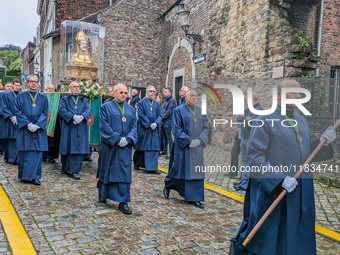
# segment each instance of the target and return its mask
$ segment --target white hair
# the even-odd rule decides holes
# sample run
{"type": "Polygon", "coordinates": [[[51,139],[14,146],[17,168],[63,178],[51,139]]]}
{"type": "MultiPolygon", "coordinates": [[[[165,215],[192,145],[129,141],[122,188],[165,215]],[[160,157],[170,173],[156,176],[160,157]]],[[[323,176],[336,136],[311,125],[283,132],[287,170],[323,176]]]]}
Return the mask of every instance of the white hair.
{"type": "Polygon", "coordinates": [[[148,85],[150,86],[147,86],[146,91],[149,91],[149,88],[154,88],[154,89],[156,88],[152,85],[148,85]]]}
{"type": "Polygon", "coordinates": [[[132,89],[132,93],[133,91],[137,96],[138,92],[137,89],[132,89]]]}
{"type": "Polygon", "coordinates": [[[183,91],[187,93],[189,91],[189,87],[185,86],[182,86],[182,89],[185,90],[183,91]]]}
{"type": "Polygon", "coordinates": [[[123,86],[124,87],[126,88],[126,85],[122,84],[119,84],[115,85],[113,89],[115,90],[113,91],[117,91],[119,87],[123,86]]]}
{"type": "Polygon", "coordinates": [[[187,90],[185,95],[187,96],[190,92],[191,91],[195,91],[196,93],[198,92],[194,89],[188,89],[188,92],[187,90]]]}

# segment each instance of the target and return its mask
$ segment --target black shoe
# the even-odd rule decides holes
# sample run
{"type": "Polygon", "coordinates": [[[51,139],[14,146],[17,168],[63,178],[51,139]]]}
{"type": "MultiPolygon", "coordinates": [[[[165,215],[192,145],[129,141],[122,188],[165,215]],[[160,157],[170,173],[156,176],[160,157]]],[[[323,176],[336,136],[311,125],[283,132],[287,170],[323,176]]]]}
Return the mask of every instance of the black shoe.
{"type": "Polygon", "coordinates": [[[134,169],[137,170],[141,170],[140,167],[136,166],[134,166],[134,169]]]}
{"type": "Polygon", "coordinates": [[[167,152],[163,152],[158,155],[167,155],[167,152]]]}
{"type": "Polygon", "coordinates": [[[163,194],[165,198],[169,198],[170,191],[171,190],[165,187],[163,189],[163,194]]]}
{"type": "Polygon", "coordinates": [[[189,202],[189,204],[191,204],[198,208],[203,209],[204,207],[204,205],[200,202],[196,201],[194,202],[189,202]]]}
{"type": "Polygon", "coordinates": [[[34,185],[41,185],[41,184],[40,180],[36,179],[33,179],[32,182],[34,185]]]}
{"type": "Polygon", "coordinates": [[[31,180],[21,180],[22,183],[33,183],[33,181],[31,180]]]}
{"type": "Polygon", "coordinates": [[[2,152],[1,150],[0,155],[3,155],[3,151],[2,152]]]}
{"type": "Polygon", "coordinates": [[[160,175],[160,173],[157,169],[156,171],[144,171],[148,174],[160,175]]]}
{"type": "Polygon", "coordinates": [[[170,159],[170,157],[168,156],[166,156],[165,159],[170,159]]]}
{"type": "Polygon", "coordinates": [[[63,174],[67,174],[67,172],[63,167],[62,165],[61,170],[62,175],[63,174]]]}
{"type": "Polygon", "coordinates": [[[49,159],[49,162],[54,164],[55,163],[56,163],[54,159],[49,159]]]}
{"type": "Polygon", "coordinates": [[[103,198],[99,192],[98,193],[98,200],[101,204],[102,203],[106,204],[106,199],[103,198]]]}
{"type": "Polygon", "coordinates": [[[10,164],[14,165],[19,165],[19,163],[17,162],[15,162],[10,164]]]}
{"type": "Polygon", "coordinates": [[[90,158],[84,158],[83,161],[93,162],[94,161],[90,158]]]}
{"type": "Polygon", "coordinates": [[[46,158],[42,158],[42,161],[45,162],[46,160],[46,158]]]}
{"type": "Polygon", "coordinates": [[[118,210],[122,211],[124,214],[131,214],[132,212],[132,210],[128,207],[127,203],[120,203],[118,207],[118,210]]]}
{"type": "Polygon", "coordinates": [[[235,185],[240,185],[243,181],[243,179],[241,179],[235,182],[233,182],[234,185],[237,186],[235,185]]]}
{"type": "Polygon", "coordinates": [[[74,179],[79,180],[80,179],[80,175],[77,173],[72,173],[71,175],[74,179]]]}

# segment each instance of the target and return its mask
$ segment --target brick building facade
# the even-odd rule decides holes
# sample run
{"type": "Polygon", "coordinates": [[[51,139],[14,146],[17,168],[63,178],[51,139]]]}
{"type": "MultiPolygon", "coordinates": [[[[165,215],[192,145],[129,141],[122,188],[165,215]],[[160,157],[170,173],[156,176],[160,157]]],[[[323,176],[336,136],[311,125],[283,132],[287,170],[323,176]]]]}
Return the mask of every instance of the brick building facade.
{"type": "Polygon", "coordinates": [[[23,75],[21,76],[22,86],[23,84],[23,89],[26,89],[27,87],[25,81],[25,74],[33,74],[34,72],[34,57],[33,52],[36,46],[35,43],[31,42],[28,42],[27,46],[22,50],[20,54],[21,62],[21,72],[23,75]]]}

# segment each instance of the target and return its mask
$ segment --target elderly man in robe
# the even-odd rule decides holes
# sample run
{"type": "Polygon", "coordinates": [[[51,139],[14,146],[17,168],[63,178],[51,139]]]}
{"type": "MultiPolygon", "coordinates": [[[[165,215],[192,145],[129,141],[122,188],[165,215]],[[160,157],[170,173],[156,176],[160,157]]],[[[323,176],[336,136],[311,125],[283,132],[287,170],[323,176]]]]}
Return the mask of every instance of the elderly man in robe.
{"type": "MultiPolygon", "coordinates": [[[[7,142],[6,137],[7,133],[5,131],[4,133],[4,128],[3,123],[4,121],[1,109],[0,107],[0,151],[1,155],[2,155],[6,148],[7,142]]],[[[7,82],[5,85],[5,92],[9,92],[13,90],[13,86],[12,82],[7,82]]],[[[2,100],[2,96],[4,95],[4,91],[3,93],[0,93],[0,106],[1,108],[2,100]]],[[[6,159],[5,157],[5,162],[7,162],[6,159]]]]}
{"type": "MultiPolygon", "coordinates": [[[[315,223],[315,213],[313,179],[313,174],[309,171],[303,173],[297,181],[293,178],[300,165],[304,163],[311,153],[323,139],[327,140],[313,161],[326,160],[332,158],[334,153],[330,144],[336,137],[335,131],[330,127],[321,135],[320,139],[315,140],[311,138],[308,124],[305,118],[294,111],[296,104],[287,104],[286,116],[281,114],[281,88],[300,88],[300,84],[296,80],[288,79],[279,83],[277,96],[278,104],[275,112],[269,115],[255,117],[259,120],[252,125],[259,127],[251,129],[247,155],[249,165],[252,169],[248,187],[245,197],[243,221],[236,237],[231,240],[231,247],[230,254],[244,255],[263,254],[289,255],[298,254],[306,254],[311,255],[316,254],[315,223]],[[245,248],[242,244],[246,237],[284,188],[287,190],[287,194],[267,219],[245,248]],[[277,167],[281,169],[286,166],[287,171],[269,171],[270,167],[277,167]],[[291,119],[286,121],[285,127],[280,123],[287,119],[291,119]],[[266,119],[278,120],[273,123],[266,119]],[[265,123],[262,127],[260,123],[265,123]]],[[[286,92],[286,99],[300,100],[301,95],[297,92],[286,92]]]]}
{"type": "Polygon", "coordinates": [[[27,79],[27,83],[29,90],[18,94],[15,103],[15,114],[17,121],[18,130],[17,131],[17,149],[19,153],[19,165],[18,178],[25,182],[31,182],[35,185],[41,185],[40,178],[41,180],[42,160],[43,151],[48,151],[48,145],[46,129],[48,113],[48,101],[46,96],[38,92],[38,77],[35,75],[29,75],[27,79]]]}
{"type": "MultiPolygon", "coordinates": [[[[59,149],[61,132],[60,127],[60,121],[57,117],[57,119],[55,124],[54,135],[53,137],[48,136],[48,151],[43,153],[43,157],[42,160],[44,161],[49,160],[50,163],[55,163],[55,158],[56,160],[59,156],[59,149]]],[[[46,93],[51,93],[55,92],[54,86],[52,84],[48,84],[45,90],[46,93]]]]}
{"type": "Polygon", "coordinates": [[[162,120],[162,116],[160,106],[156,100],[154,100],[155,90],[155,86],[148,86],[146,90],[146,97],[138,102],[137,106],[138,110],[138,123],[137,121],[138,129],[138,138],[133,159],[134,161],[134,168],[139,171],[140,167],[145,168],[146,173],[153,174],[160,174],[158,170],[158,154],[160,150],[160,140],[159,129],[162,120]]]}
{"type": "Polygon", "coordinates": [[[71,176],[75,179],[80,179],[79,173],[82,167],[82,162],[85,155],[90,153],[90,147],[89,143],[87,122],[91,116],[91,110],[87,99],[79,96],[80,87],[78,82],[72,81],[70,85],[71,96],[65,96],[60,100],[58,113],[61,119],[61,130],[60,149],[62,168],[62,173],[65,173],[71,176]]]}
{"type": "Polygon", "coordinates": [[[203,209],[204,207],[201,201],[204,201],[204,172],[202,171],[204,166],[204,160],[203,149],[208,145],[209,123],[207,117],[201,113],[201,108],[197,107],[196,105],[198,98],[197,92],[194,90],[188,90],[186,97],[186,103],[174,109],[172,127],[174,138],[175,138],[170,160],[168,176],[165,179],[165,186],[163,190],[163,193],[166,198],[169,198],[170,190],[172,189],[177,191],[188,203],[192,204],[196,207],[203,209]]]}
{"type": "Polygon", "coordinates": [[[17,119],[15,115],[15,103],[17,96],[20,91],[21,87],[21,80],[16,78],[13,82],[13,86],[14,90],[9,92],[4,93],[3,98],[2,96],[1,110],[3,117],[3,128],[2,130],[3,136],[6,140],[5,145],[6,145],[5,150],[5,161],[18,166],[18,157],[16,141],[17,137],[17,119]]]}
{"type": "Polygon", "coordinates": [[[106,198],[120,203],[117,209],[121,211],[125,214],[131,214],[132,210],[128,207],[127,203],[130,202],[130,185],[132,181],[132,174],[131,170],[132,160],[132,149],[137,140],[137,127],[135,109],[126,102],[127,92],[126,86],[122,84],[115,85],[116,99],[104,104],[100,108],[100,122],[99,122],[101,138],[100,152],[98,162],[98,170],[97,177],[99,178],[97,186],[99,194],[98,198],[101,203],[106,203],[106,198]]]}

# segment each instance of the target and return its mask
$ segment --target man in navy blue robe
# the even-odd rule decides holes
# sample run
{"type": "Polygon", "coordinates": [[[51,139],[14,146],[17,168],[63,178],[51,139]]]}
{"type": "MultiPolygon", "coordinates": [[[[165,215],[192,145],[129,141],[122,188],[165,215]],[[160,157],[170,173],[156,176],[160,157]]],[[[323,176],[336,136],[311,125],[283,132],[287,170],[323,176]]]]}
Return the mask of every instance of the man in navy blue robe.
{"type": "Polygon", "coordinates": [[[46,96],[37,91],[39,86],[37,75],[28,75],[27,82],[29,90],[18,94],[15,103],[15,113],[17,121],[18,130],[17,131],[17,148],[19,156],[19,165],[18,178],[25,182],[31,182],[36,185],[40,185],[42,165],[42,157],[43,151],[48,151],[48,145],[46,129],[48,113],[48,101],[46,96]]]}
{"type": "Polygon", "coordinates": [[[146,173],[153,174],[159,174],[158,167],[158,156],[160,149],[160,138],[159,134],[160,126],[162,119],[161,109],[160,106],[156,100],[154,100],[155,90],[155,86],[148,86],[146,90],[146,97],[138,102],[137,106],[138,110],[138,119],[137,126],[138,138],[133,158],[134,162],[134,167],[137,171],[141,167],[146,169],[146,173]]]}
{"type": "Polygon", "coordinates": [[[129,104],[135,109],[135,105],[140,101],[140,99],[138,95],[137,96],[138,92],[136,89],[133,89],[131,93],[132,98],[129,104]]]}
{"type": "MultiPolygon", "coordinates": [[[[5,85],[5,91],[1,93],[0,94],[0,154],[2,155],[6,148],[7,140],[6,142],[6,137],[7,133],[5,131],[4,133],[4,128],[3,123],[4,121],[1,108],[2,102],[2,96],[3,96],[5,92],[9,92],[12,91],[13,87],[13,85],[11,82],[7,82],[5,85]]],[[[7,158],[4,158],[5,162],[7,162],[6,159],[7,158]]]]}
{"type": "Polygon", "coordinates": [[[106,198],[120,203],[117,209],[126,214],[131,214],[132,210],[128,207],[127,203],[130,202],[130,185],[132,181],[132,173],[131,169],[132,161],[132,149],[137,140],[137,127],[135,109],[126,102],[127,92],[126,86],[122,84],[115,85],[116,99],[102,105],[99,112],[100,120],[99,124],[100,128],[101,140],[99,157],[98,162],[98,167],[97,178],[99,178],[97,186],[98,188],[98,198],[101,203],[106,203],[106,198]]]}
{"type": "MultiPolygon", "coordinates": [[[[297,81],[289,79],[281,82],[278,87],[278,103],[277,110],[269,115],[256,117],[259,121],[253,123],[254,126],[259,126],[263,123],[262,127],[252,128],[247,156],[250,167],[253,167],[245,197],[243,221],[236,237],[232,239],[230,254],[244,255],[263,254],[288,255],[303,254],[316,255],[315,224],[315,213],[313,179],[312,171],[305,171],[298,180],[293,179],[294,175],[323,138],[328,140],[314,159],[315,162],[332,158],[334,153],[330,144],[336,137],[335,131],[329,128],[324,132],[319,140],[311,139],[308,124],[305,118],[294,111],[296,104],[287,104],[287,111],[286,116],[281,116],[281,87],[301,88],[297,81]],[[283,189],[286,189],[288,193],[270,215],[246,247],[242,246],[244,240],[283,189]],[[298,124],[294,127],[284,127],[280,124],[285,121],[284,125],[289,126],[287,119],[294,119],[298,124]],[[269,171],[271,167],[276,167],[276,171],[269,171]],[[269,119],[278,121],[265,121],[269,119]]],[[[287,92],[286,99],[301,99],[300,93],[294,92],[287,92]]]]}
{"type": "Polygon", "coordinates": [[[86,154],[90,154],[90,147],[89,143],[87,122],[91,116],[91,110],[89,107],[88,100],[78,95],[80,90],[79,83],[75,81],[70,83],[71,96],[65,96],[60,100],[58,113],[61,119],[61,128],[60,151],[62,167],[62,173],[65,173],[71,176],[75,179],[80,179],[79,173],[82,167],[82,162],[86,154]]]}
{"type": "MultiPolygon", "coordinates": [[[[43,153],[43,159],[41,160],[45,161],[47,160],[51,163],[55,163],[55,159],[59,158],[59,154],[60,138],[61,134],[60,125],[60,121],[58,117],[55,124],[54,134],[53,137],[48,136],[48,151],[43,153]]],[[[51,93],[55,92],[54,86],[51,84],[50,84],[46,86],[45,92],[47,93],[51,93]]],[[[50,109],[49,109],[50,111],[52,110],[50,109]]]]}
{"type": "Polygon", "coordinates": [[[13,86],[14,90],[9,92],[4,93],[2,98],[1,109],[3,117],[3,135],[6,140],[5,155],[5,161],[17,165],[18,163],[18,156],[16,143],[17,135],[17,119],[15,115],[15,101],[18,94],[21,88],[21,80],[16,78],[13,82],[13,86]]]}
{"type": "Polygon", "coordinates": [[[204,160],[203,149],[208,145],[209,123],[207,117],[201,114],[201,108],[195,106],[198,99],[197,92],[194,90],[188,90],[186,97],[186,104],[176,107],[173,113],[173,122],[172,127],[174,138],[174,143],[171,155],[168,175],[165,179],[165,186],[163,190],[164,197],[168,198],[171,189],[176,190],[185,200],[187,202],[201,209],[205,206],[200,202],[204,200],[204,160]]]}

